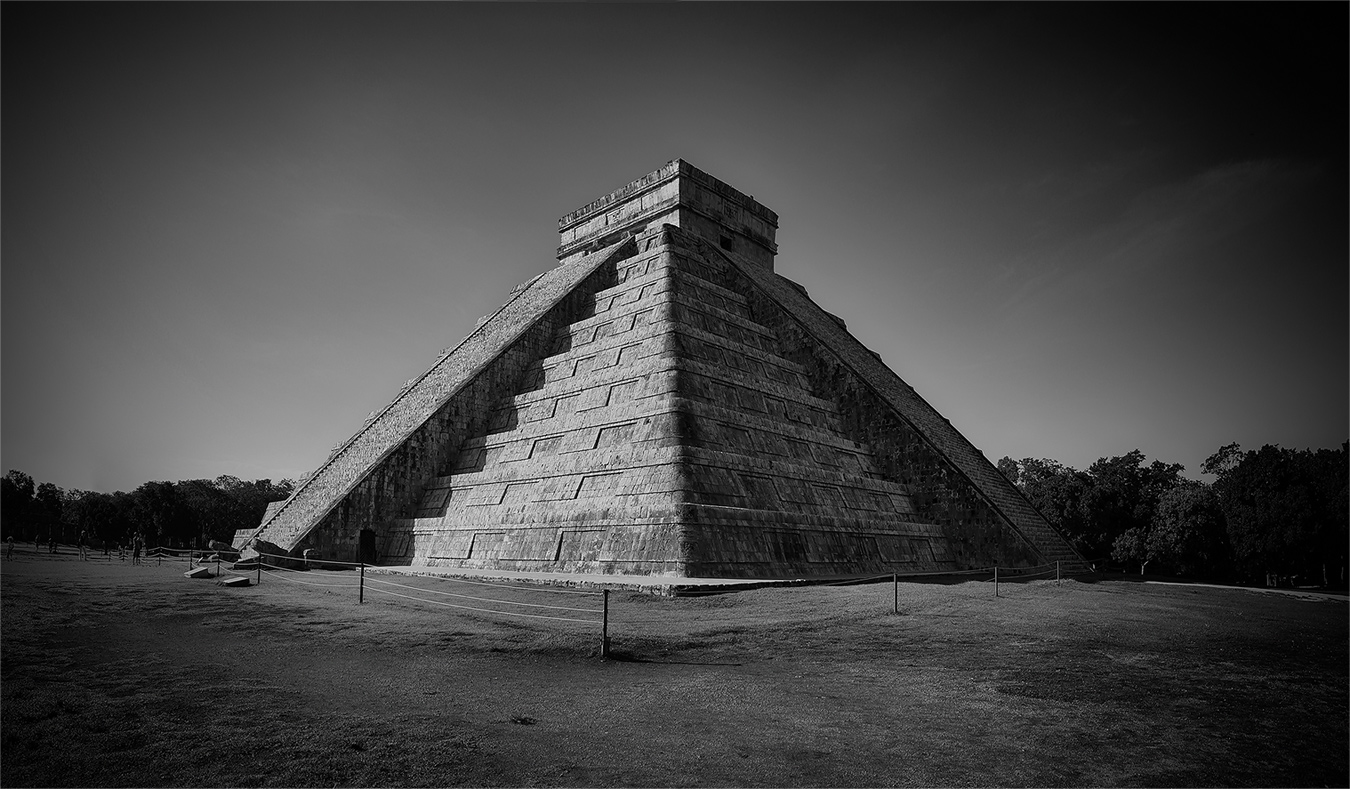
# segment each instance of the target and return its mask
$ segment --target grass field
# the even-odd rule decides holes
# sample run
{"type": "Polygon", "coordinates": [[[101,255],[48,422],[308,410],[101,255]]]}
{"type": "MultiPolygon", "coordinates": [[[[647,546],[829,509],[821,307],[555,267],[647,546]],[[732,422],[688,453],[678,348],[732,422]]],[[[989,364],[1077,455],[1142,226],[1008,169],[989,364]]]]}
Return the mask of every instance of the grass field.
{"type": "MultiPolygon", "coordinates": [[[[900,584],[901,616],[891,615],[892,585],[770,589],[688,600],[613,593],[613,660],[599,660],[596,627],[539,620],[513,620],[372,595],[360,606],[351,587],[309,587],[264,576],[262,585],[236,590],[182,577],[183,565],[143,566],[23,553],[0,570],[0,784],[62,786],[558,785],[567,786],[1345,786],[1347,782],[1347,604],[1338,600],[1126,581],[1004,584],[997,599],[990,583],[900,584]]],[[[304,578],[347,584],[354,573],[312,572],[304,578]]],[[[445,590],[448,582],[427,579],[410,583],[445,590]]],[[[532,601],[558,601],[534,591],[532,601]]]]}

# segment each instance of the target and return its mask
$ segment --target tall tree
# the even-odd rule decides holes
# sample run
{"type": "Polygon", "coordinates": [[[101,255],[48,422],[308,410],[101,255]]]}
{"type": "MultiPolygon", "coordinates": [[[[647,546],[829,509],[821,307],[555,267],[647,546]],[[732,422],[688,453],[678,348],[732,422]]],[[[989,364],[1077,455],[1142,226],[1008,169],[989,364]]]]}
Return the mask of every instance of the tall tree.
{"type": "Polygon", "coordinates": [[[1094,557],[1095,542],[1090,537],[1087,521],[1083,515],[1082,500],[1089,480],[1085,474],[1051,459],[1026,458],[1017,462],[1005,457],[998,464],[1024,494],[1035,508],[1064,536],[1087,556],[1094,557]]]}
{"type": "Polygon", "coordinates": [[[1091,552],[1114,553],[1115,541],[1133,529],[1141,540],[1150,529],[1157,503],[1162,495],[1179,484],[1184,466],[1155,461],[1145,467],[1143,453],[1136,449],[1122,456],[1098,459],[1087,471],[1090,480],[1083,498],[1082,504],[1092,543],[1091,552]]]}
{"type": "Polygon", "coordinates": [[[32,535],[33,526],[30,522],[35,490],[34,482],[31,476],[19,470],[9,470],[4,477],[0,479],[0,516],[6,536],[12,535],[19,539],[23,539],[32,535]]]}
{"type": "Polygon", "coordinates": [[[176,482],[175,491],[181,503],[191,514],[189,519],[193,525],[194,531],[191,535],[175,534],[171,537],[176,540],[186,537],[200,544],[215,538],[218,533],[228,528],[233,519],[234,501],[233,497],[210,480],[200,479],[176,482]]]}
{"type": "Polygon", "coordinates": [[[212,480],[195,480],[179,481],[175,487],[180,502],[190,512],[197,531],[191,537],[204,543],[209,540],[231,541],[236,531],[257,526],[269,502],[287,498],[294,487],[288,479],[274,485],[269,478],[247,482],[232,476],[222,476],[212,480]]]}
{"type": "Polygon", "coordinates": [[[38,485],[34,498],[34,517],[41,522],[43,530],[48,533],[57,533],[64,541],[71,541],[77,535],[65,534],[62,528],[64,506],[64,493],[61,488],[51,483],[43,482],[38,485]]]}
{"type": "Polygon", "coordinates": [[[144,483],[132,492],[136,528],[148,540],[150,545],[157,545],[173,539],[191,540],[195,531],[191,510],[184,506],[173,484],[165,481],[152,481],[144,483]]]}
{"type": "Polygon", "coordinates": [[[1151,564],[1156,570],[1189,576],[1215,577],[1225,571],[1229,555],[1223,513],[1212,487],[1196,481],[1184,480],[1158,496],[1150,523],[1133,525],[1113,542],[1113,558],[1119,561],[1138,561],[1142,570],[1151,564]]]}
{"type": "Polygon", "coordinates": [[[1318,480],[1319,496],[1323,504],[1319,516],[1321,524],[1319,535],[1323,584],[1345,587],[1350,573],[1350,442],[1345,442],[1339,450],[1321,449],[1311,461],[1318,480]]]}
{"type": "Polygon", "coordinates": [[[1227,522],[1227,532],[1237,569],[1245,580],[1259,580],[1264,574],[1299,575],[1308,580],[1341,581],[1345,578],[1347,527],[1346,482],[1350,444],[1338,450],[1291,450],[1268,444],[1257,450],[1242,452],[1236,444],[1226,446],[1206,461],[1203,470],[1217,476],[1214,486],[1227,522]]]}
{"type": "MultiPolygon", "coordinates": [[[[1182,483],[1183,465],[1154,461],[1146,465],[1143,453],[1136,449],[1123,456],[1099,459],[1086,471],[1079,471],[1051,459],[1025,458],[1018,462],[1006,457],[999,461],[999,468],[1044,516],[1089,559],[1106,558],[1114,553],[1116,540],[1130,532],[1129,544],[1138,543],[1141,557],[1158,501],[1168,491],[1182,483]]],[[[1134,549],[1125,549],[1127,555],[1134,556],[1134,549]]]]}

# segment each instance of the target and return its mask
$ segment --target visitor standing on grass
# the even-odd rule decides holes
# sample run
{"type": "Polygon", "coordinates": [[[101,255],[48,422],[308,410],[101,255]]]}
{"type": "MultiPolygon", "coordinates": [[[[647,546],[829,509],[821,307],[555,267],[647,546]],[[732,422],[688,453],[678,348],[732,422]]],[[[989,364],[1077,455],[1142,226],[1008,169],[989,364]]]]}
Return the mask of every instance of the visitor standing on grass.
{"type": "Polygon", "coordinates": [[[8,560],[12,560],[14,555],[15,543],[13,535],[10,535],[6,541],[6,557],[8,560]]]}
{"type": "Polygon", "coordinates": [[[81,561],[88,561],[87,548],[87,531],[81,530],[78,537],[78,548],[81,561]]]}
{"type": "Polygon", "coordinates": [[[54,533],[49,536],[49,553],[53,554],[57,554],[57,548],[54,533]]]}
{"type": "Polygon", "coordinates": [[[133,565],[140,565],[141,548],[142,544],[140,534],[138,533],[132,537],[132,561],[133,565]]]}

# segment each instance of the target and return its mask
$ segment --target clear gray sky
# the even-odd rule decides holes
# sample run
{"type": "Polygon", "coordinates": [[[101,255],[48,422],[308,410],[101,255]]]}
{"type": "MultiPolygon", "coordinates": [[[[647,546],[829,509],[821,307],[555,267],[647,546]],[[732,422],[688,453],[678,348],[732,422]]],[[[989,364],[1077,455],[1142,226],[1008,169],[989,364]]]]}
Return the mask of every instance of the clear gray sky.
{"type": "Polygon", "coordinates": [[[1201,461],[1223,444],[1336,447],[1348,437],[1347,5],[675,4],[660,5],[260,4],[4,5],[3,14],[2,465],[67,488],[128,491],[146,480],[304,475],[522,282],[555,263],[556,218],[680,156],[757,198],[780,214],[778,271],[804,286],[990,457],[1051,457],[1077,467],[1134,449],[1198,473],[1201,461]]]}

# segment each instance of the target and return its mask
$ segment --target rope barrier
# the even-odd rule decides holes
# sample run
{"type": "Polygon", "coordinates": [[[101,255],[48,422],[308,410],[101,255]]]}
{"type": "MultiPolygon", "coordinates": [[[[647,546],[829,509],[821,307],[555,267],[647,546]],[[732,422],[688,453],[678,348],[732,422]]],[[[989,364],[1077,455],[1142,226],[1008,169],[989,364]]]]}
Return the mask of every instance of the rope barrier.
{"type": "MultiPolygon", "coordinates": [[[[340,583],[326,583],[301,580],[290,575],[299,571],[287,568],[273,566],[260,561],[260,567],[268,570],[268,575],[295,583],[312,586],[349,588],[360,586],[371,591],[414,601],[471,611],[537,619],[594,624],[601,622],[596,620],[529,614],[448,603],[394,592],[374,585],[379,584],[413,591],[490,603],[500,605],[588,613],[606,613],[601,609],[591,609],[522,602],[472,596],[432,589],[425,589],[371,577],[364,578],[361,583],[344,582],[340,583]]],[[[562,592],[595,596],[604,592],[585,592],[577,590],[556,590],[543,587],[531,587],[475,582],[464,583],[535,592],[562,592]]],[[[351,566],[351,562],[326,562],[312,559],[303,561],[351,566]]],[[[259,558],[268,557],[289,559],[294,557],[279,557],[274,554],[260,554],[259,558]]],[[[438,579],[458,582],[459,579],[438,579]]]]}
{"type": "MultiPolygon", "coordinates": [[[[898,574],[887,573],[880,575],[844,579],[831,582],[811,583],[803,579],[793,579],[802,586],[826,587],[855,585],[870,581],[894,578],[898,580],[921,577],[973,575],[992,573],[994,567],[970,570],[931,571],[927,572],[898,574]]],[[[787,579],[744,579],[743,583],[714,586],[704,589],[681,589],[676,593],[680,597],[686,597],[702,595],[723,594],[742,589],[744,584],[763,584],[762,588],[769,588],[778,584],[787,579]]]]}
{"type": "Polygon", "coordinates": [[[600,624],[600,620],[596,620],[569,618],[509,612],[466,606],[414,597],[371,586],[371,591],[415,601],[459,609],[509,616],[558,621],[574,622],[588,624],[600,624]]]}
{"type": "MultiPolygon", "coordinates": [[[[876,580],[894,578],[898,580],[921,577],[976,575],[991,573],[996,569],[992,567],[967,570],[949,570],[905,573],[896,574],[888,573],[878,575],[853,577],[830,582],[810,583],[803,579],[795,579],[811,586],[839,586],[854,585],[876,580]]],[[[724,594],[735,589],[735,585],[726,585],[730,588],[688,589],[679,589],[678,596],[693,596],[703,594],[724,594]]],[[[998,568],[1002,571],[1020,573],[1024,570],[1040,567],[1048,567],[1047,572],[1053,572],[1054,564],[1043,564],[1025,568],[998,568]]],[[[776,584],[787,579],[745,579],[743,583],[762,583],[768,585],[776,584]]],[[[1019,574],[1011,577],[1026,577],[1019,574]]]]}
{"type": "MultiPolygon", "coordinates": [[[[1025,573],[1009,570],[1005,573],[1004,568],[1000,568],[999,582],[1006,583],[1029,579],[1042,576],[1053,574],[1054,569],[1040,571],[1035,573],[1025,573]],[[1007,574],[1008,573],[1017,573],[1015,574],[1007,574]]],[[[981,579],[979,583],[991,583],[995,579],[981,579]]]]}
{"type": "Polygon", "coordinates": [[[290,578],[281,571],[268,565],[263,565],[268,571],[268,575],[292,582],[306,585],[317,586],[341,588],[354,588],[358,585],[350,582],[340,583],[325,583],[305,581],[295,578],[290,578]]]}
{"type": "Polygon", "coordinates": [[[705,595],[715,595],[726,594],[738,591],[751,591],[755,589],[766,588],[770,587],[763,586],[752,589],[744,587],[737,587],[729,585],[715,586],[710,586],[710,588],[704,589],[681,589],[671,595],[678,597],[695,597],[705,595]]]}
{"type": "Polygon", "coordinates": [[[478,601],[525,607],[595,613],[602,613],[602,609],[589,609],[509,601],[492,598],[483,598],[431,589],[425,589],[399,584],[389,581],[367,577],[367,583],[378,583],[396,587],[435,594],[478,601]]]}
{"type": "Polygon", "coordinates": [[[900,579],[916,577],[947,576],[974,575],[994,572],[994,567],[967,570],[955,570],[933,571],[897,574],[900,579]]]}
{"type": "MultiPolygon", "coordinates": [[[[403,570],[395,566],[386,566],[366,565],[364,569],[376,573],[431,578],[445,582],[484,586],[501,589],[516,589],[525,591],[594,596],[602,595],[602,591],[592,591],[554,588],[544,585],[523,585],[492,582],[472,581],[460,578],[403,570]]],[[[299,562],[338,565],[350,568],[360,566],[360,562],[350,562],[310,559],[266,553],[259,553],[259,557],[267,557],[299,562]]]]}
{"type": "Polygon", "coordinates": [[[854,585],[884,578],[888,579],[892,577],[892,573],[885,573],[887,574],[854,578],[850,578],[834,582],[819,584],[821,586],[835,586],[854,585]]]}
{"type": "Polygon", "coordinates": [[[731,626],[749,622],[762,622],[762,619],[756,619],[748,616],[718,620],[705,620],[691,624],[672,622],[667,619],[629,619],[611,616],[610,625],[660,624],[664,624],[674,627],[701,628],[731,626]]]}
{"type": "Polygon", "coordinates": [[[318,564],[341,565],[347,568],[355,569],[361,562],[325,560],[272,554],[259,552],[258,556],[276,558],[290,561],[303,562],[306,564],[318,564]]]}
{"type": "Polygon", "coordinates": [[[367,566],[367,570],[377,573],[418,577],[431,578],[447,582],[507,589],[514,589],[562,594],[572,594],[592,596],[602,596],[602,591],[592,591],[555,588],[544,585],[521,585],[467,580],[462,578],[404,570],[390,566],[367,566]]]}
{"type": "MultiPolygon", "coordinates": [[[[257,555],[258,579],[265,568],[271,576],[303,585],[347,589],[359,586],[363,596],[368,584],[370,591],[405,600],[484,614],[589,625],[602,624],[602,656],[608,653],[610,615],[607,590],[595,591],[472,580],[429,572],[420,572],[404,566],[367,567],[364,563],[315,559],[265,553],[257,555]],[[366,578],[368,569],[381,575],[425,578],[429,580],[525,592],[604,596],[606,600],[604,609],[534,603],[465,594],[404,584],[378,577],[366,578]],[[343,569],[361,569],[361,580],[350,578],[337,582],[321,582],[298,579],[303,569],[267,564],[266,557],[304,564],[304,571],[313,565],[339,566],[343,569]],[[603,615],[596,619],[510,611],[502,607],[519,607],[550,611],[603,615]],[[397,592],[392,589],[499,606],[494,608],[460,604],[397,592]]],[[[993,574],[994,578],[970,578],[984,582],[1028,580],[1053,574],[1058,578],[1073,576],[1063,573],[1060,561],[1020,568],[994,567],[963,570],[938,570],[900,574],[895,572],[822,580],[813,584],[805,579],[796,579],[791,585],[850,586],[882,581],[933,577],[966,577],[993,574]]],[[[613,624],[623,626],[664,626],[696,633],[736,632],[748,625],[790,626],[793,621],[811,618],[803,615],[770,618],[726,611],[731,615],[712,618],[699,614],[694,621],[672,621],[671,617],[630,619],[617,617],[613,624]]],[[[674,593],[679,596],[722,594],[747,588],[767,588],[779,585],[782,581],[766,579],[745,579],[737,584],[681,589],[674,593]]],[[[157,547],[147,551],[146,556],[181,556],[183,552],[157,547]]],[[[230,572],[231,577],[249,577],[230,572]]],[[[673,578],[671,586],[680,586],[673,578]]]]}

